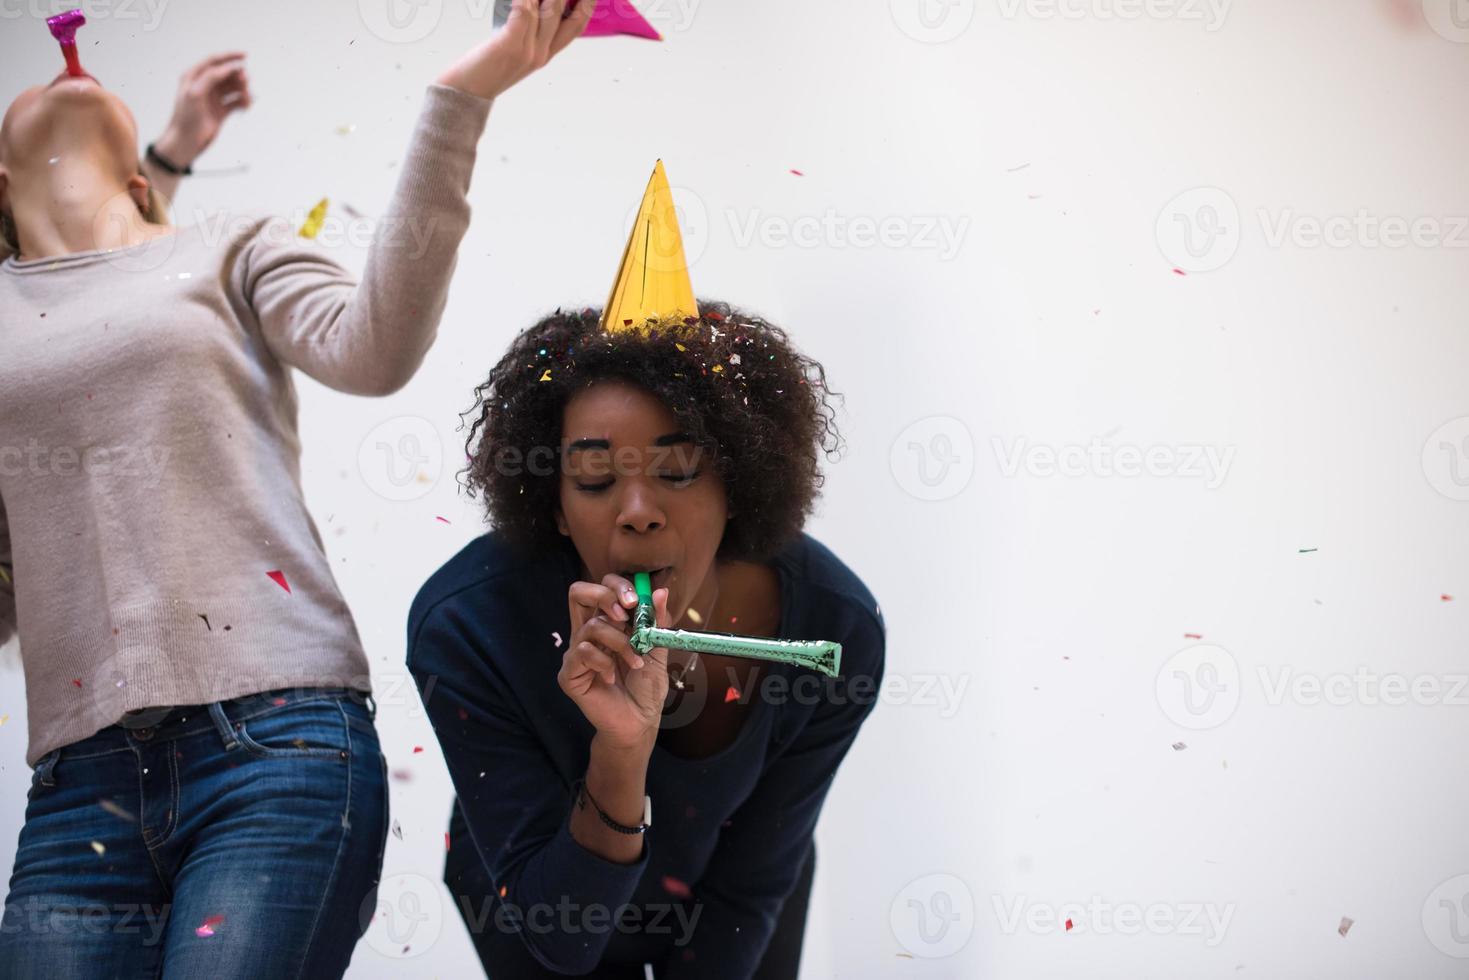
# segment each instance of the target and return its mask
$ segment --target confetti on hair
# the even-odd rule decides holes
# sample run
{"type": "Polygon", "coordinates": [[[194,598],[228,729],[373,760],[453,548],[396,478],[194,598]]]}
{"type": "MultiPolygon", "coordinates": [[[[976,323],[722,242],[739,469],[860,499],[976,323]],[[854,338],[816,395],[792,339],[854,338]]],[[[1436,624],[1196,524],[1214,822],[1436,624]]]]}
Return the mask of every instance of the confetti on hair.
{"type": "Polygon", "coordinates": [[[98,800],[98,804],[103,810],[116,817],[131,822],[136,823],[137,819],[133,814],[111,800],[106,798],[102,798],[98,800]]]}
{"type": "Polygon", "coordinates": [[[204,938],[210,937],[214,935],[214,927],[222,924],[225,918],[221,913],[207,917],[201,925],[197,927],[195,931],[197,936],[204,938]]]}
{"type": "Polygon", "coordinates": [[[329,198],[322,198],[311,210],[298,233],[302,238],[313,239],[317,236],[325,220],[329,203],[329,198]]]}
{"type": "Polygon", "coordinates": [[[268,577],[288,593],[292,591],[288,583],[284,574],[281,570],[273,570],[266,572],[268,577]]]}
{"type": "Polygon", "coordinates": [[[106,849],[105,845],[98,841],[93,840],[90,842],[93,850],[100,856],[105,855],[106,849]]]}
{"type": "Polygon", "coordinates": [[[540,382],[548,382],[552,380],[551,370],[547,367],[539,379],[540,382]]]}
{"type": "Polygon", "coordinates": [[[724,699],[725,703],[739,699],[741,695],[739,691],[736,687],[732,686],[726,690],[724,699]]]}
{"type": "Polygon", "coordinates": [[[692,895],[692,891],[686,883],[676,877],[669,875],[664,875],[662,878],[662,886],[666,892],[680,899],[689,899],[692,895]]]}
{"type": "Polygon", "coordinates": [[[1342,917],[1338,929],[1339,936],[1345,937],[1354,923],[1354,920],[1348,917],[1342,917]]]}

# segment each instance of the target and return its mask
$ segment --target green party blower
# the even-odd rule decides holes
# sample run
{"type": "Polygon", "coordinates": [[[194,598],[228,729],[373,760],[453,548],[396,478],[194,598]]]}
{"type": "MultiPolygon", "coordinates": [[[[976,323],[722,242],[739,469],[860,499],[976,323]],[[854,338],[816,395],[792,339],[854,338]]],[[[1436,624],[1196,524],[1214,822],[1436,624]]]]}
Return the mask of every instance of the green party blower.
{"type": "Polygon", "coordinates": [[[634,629],[629,644],[643,656],[656,647],[790,664],[812,669],[831,677],[838,677],[841,655],[841,644],[837,642],[771,639],[697,631],[664,629],[656,626],[650,574],[638,571],[633,578],[639,604],[633,620],[634,629]]]}

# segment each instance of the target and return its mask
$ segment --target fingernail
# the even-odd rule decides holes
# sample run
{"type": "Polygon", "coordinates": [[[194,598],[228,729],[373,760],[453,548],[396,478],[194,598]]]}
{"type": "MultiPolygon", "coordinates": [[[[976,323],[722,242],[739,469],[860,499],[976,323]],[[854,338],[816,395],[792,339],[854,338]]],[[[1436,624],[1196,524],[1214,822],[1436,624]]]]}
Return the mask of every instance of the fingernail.
{"type": "Polygon", "coordinates": [[[629,589],[624,591],[623,596],[623,601],[630,604],[637,604],[637,595],[633,590],[629,589]]]}
{"type": "Polygon", "coordinates": [[[645,665],[645,660],[641,657],[636,661],[635,668],[638,669],[642,669],[645,665]]]}

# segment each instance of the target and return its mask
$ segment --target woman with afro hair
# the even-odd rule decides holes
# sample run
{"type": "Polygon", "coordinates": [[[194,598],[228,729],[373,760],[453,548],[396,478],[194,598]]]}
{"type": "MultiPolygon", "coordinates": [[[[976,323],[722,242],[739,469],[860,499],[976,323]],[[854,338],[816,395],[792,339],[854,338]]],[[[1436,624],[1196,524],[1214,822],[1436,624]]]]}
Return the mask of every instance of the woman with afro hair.
{"type": "Polygon", "coordinates": [[[717,302],[703,302],[699,317],[653,319],[642,330],[605,331],[598,310],[554,313],[519,335],[476,393],[468,439],[467,489],[483,498],[493,530],[469,544],[428,580],[410,612],[408,659],[456,786],[445,875],[489,977],[510,978],[571,974],[604,977],[796,977],[815,859],[814,830],[827,790],[876,699],[884,664],[885,626],[878,605],[859,577],[802,528],[822,485],[819,457],[841,449],[822,366],[798,352],[782,328],[717,302]],[[755,636],[842,642],[841,672],[833,678],[789,664],[656,649],[643,658],[631,648],[632,577],[651,571],[658,625],[755,636]]]}

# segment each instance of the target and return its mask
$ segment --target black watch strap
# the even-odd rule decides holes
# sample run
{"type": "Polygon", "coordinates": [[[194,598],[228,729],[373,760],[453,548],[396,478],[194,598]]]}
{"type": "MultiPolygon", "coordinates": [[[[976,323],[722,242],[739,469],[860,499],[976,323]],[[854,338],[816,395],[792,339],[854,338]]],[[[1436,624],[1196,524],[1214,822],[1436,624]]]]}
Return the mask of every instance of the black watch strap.
{"type": "Polygon", "coordinates": [[[187,176],[192,174],[192,166],[180,167],[160,154],[151,142],[146,149],[146,158],[168,173],[178,176],[187,176]]]}

